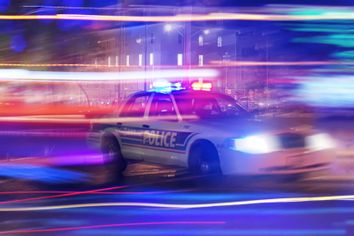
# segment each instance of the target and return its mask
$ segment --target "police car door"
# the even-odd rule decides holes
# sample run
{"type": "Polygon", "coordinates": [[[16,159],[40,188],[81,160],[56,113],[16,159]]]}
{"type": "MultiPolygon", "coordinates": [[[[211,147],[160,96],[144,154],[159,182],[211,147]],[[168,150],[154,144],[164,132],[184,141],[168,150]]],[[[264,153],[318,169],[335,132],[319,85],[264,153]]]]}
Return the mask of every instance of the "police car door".
{"type": "Polygon", "coordinates": [[[144,119],[146,119],[145,115],[150,99],[151,93],[141,93],[133,96],[129,99],[122,109],[120,115],[120,121],[117,125],[117,129],[118,131],[121,144],[121,150],[124,157],[128,159],[142,159],[142,155],[144,151],[142,144],[143,133],[146,128],[144,126],[144,119]]]}
{"type": "Polygon", "coordinates": [[[144,156],[144,160],[163,164],[178,165],[182,165],[180,160],[181,155],[185,155],[185,151],[180,149],[177,143],[181,124],[178,122],[178,118],[176,110],[175,105],[172,98],[170,94],[165,94],[155,93],[153,97],[152,101],[148,115],[149,124],[149,128],[144,135],[143,143],[147,150],[146,154],[144,156]]]}

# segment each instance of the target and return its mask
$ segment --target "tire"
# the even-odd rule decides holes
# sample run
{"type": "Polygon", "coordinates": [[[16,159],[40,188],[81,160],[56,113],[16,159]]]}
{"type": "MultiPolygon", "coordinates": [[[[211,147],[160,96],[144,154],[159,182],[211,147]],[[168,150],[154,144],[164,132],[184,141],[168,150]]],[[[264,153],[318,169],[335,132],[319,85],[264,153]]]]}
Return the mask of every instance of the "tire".
{"type": "Polygon", "coordinates": [[[101,149],[104,156],[104,163],[106,168],[116,177],[121,177],[123,172],[124,172],[127,167],[127,162],[122,155],[121,152],[120,146],[117,140],[113,137],[107,137],[103,139],[103,140],[101,149]]]}
{"type": "Polygon", "coordinates": [[[203,175],[216,174],[221,174],[221,172],[218,155],[216,149],[211,145],[213,144],[203,143],[199,143],[194,145],[193,145],[190,151],[189,158],[189,172],[193,174],[203,175]]]}

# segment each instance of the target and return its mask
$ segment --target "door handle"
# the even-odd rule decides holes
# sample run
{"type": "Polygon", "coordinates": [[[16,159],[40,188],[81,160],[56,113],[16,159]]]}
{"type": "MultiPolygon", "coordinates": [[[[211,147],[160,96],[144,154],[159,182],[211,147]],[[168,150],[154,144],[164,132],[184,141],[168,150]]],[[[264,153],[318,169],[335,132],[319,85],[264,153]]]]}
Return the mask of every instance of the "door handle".
{"type": "Polygon", "coordinates": [[[143,124],[142,127],[145,128],[150,128],[150,126],[145,124],[143,124]]]}

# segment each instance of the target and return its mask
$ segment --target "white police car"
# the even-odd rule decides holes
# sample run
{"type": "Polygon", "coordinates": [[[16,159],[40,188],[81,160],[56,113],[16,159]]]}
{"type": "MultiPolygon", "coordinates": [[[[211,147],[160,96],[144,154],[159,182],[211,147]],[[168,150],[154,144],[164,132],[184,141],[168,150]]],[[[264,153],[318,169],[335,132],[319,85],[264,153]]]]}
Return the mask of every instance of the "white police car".
{"type": "Polygon", "coordinates": [[[98,137],[101,148],[108,160],[114,161],[117,173],[121,173],[126,167],[127,160],[136,160],[189,168],[192,173],[201,173],[244,174],[248,175],[259,174],[292,174],[303,173],[327,168],[331,161],[334,144],[332,138],[326,133],[316,133],[308,126],[300,126],[288,119],[280,121],[272,117],[269,121],[255,119],[243,109],[229,96],[219,93],[201,90],[197,91],[180,89],[175,91],[149,92],[138,92],[129,97],[120,110],[118,120],[110,124],[95,125],[96,136],[92,133],[91,138],[98,137]]]}

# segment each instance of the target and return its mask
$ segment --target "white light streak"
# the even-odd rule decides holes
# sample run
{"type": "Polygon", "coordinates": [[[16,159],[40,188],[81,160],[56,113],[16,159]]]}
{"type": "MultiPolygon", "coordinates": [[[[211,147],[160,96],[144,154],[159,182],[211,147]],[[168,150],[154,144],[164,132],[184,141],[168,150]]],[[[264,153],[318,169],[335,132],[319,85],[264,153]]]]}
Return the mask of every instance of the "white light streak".
{"type": "Polygon", "coordinates": [[[154,80],[163,79],[174,79],[195,78],[203,77],[208,78],[217,77],[219,74],[217,70],[213,69],[195,69],[187,70],[181,69],[163,70],[159,70],[144,72],[135,71],[125,72],[66,72],[44,71],[34,71],[19,69],[0,69],[0,81],[22,81],[45,82],[90,82],[88,81],[97,82],[101,82],[128,81],[132,81],[148,79],[154,80]]]}
{"type": "Polygon", "coordinates": [[[0,212],[42,211],[52,210],[71,209],[77,208],[100,207],[141,207],[182,209],[223,207],[240,206],[248,205],[265,204],[288,203],[316,202],[327,201],[341,201],[354,200],[354,195],[335,195],[333,196],[327,196],[305,197],[279,198],[266,199],[250,200],[239,201],[223,202],[207,203],[195,204],[178,204],[158,203],[136,202],[118,202],[96,203],[73,204],[61,205],[44,206],[32,207],[6,207],[0,208],[0,212]]]}

